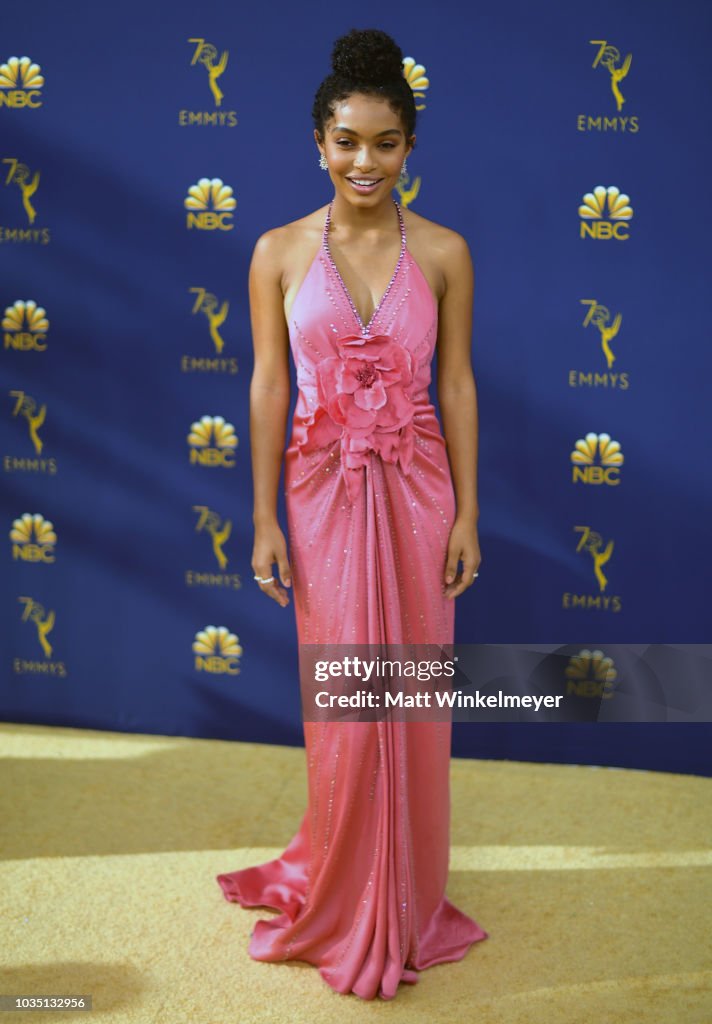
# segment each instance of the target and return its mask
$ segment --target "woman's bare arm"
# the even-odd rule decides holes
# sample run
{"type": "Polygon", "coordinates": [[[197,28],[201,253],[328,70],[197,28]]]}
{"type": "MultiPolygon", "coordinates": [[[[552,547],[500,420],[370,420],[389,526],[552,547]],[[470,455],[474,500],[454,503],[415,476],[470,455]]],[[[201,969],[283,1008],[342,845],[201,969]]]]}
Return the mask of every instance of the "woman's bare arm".
{"type": "Polygon", "coordinates": [[[255,574],[265,579],[273,575],[272,565],[277,562],[282,587],[275,576],[272,582],[260,585],[260,589],[284,607],[289,601],[285,588],[291,586],[291,572],[288,559],[286,540],[278,522],[277,509],[278,488],[286,438],[287,418],[290,402],[289,339],[283,304],[282,277],[283,229],[276,228],[263,234],[256,243],[249,270],[249,297],[254,356],[254,364],[250,387],[250,436],[254,500],[253,507],[253,521],[255,532],[252,567],[255,574]]]}
{"type": "Polygon", "coordinates": [[[445,291],[440,301],[437,355],[437,380],[438,398],[456,497],[456,516],[449,540],[444,579],[446,597],[456,597],[473,584],[475,572],[481,563],[477,526],[479,507],[477,490],[478,434],[479,428],[476,389],[471,357],[472,313],[474,286],[474,270],[467,241],[456,232],[449,232],[442,253],[442,263],[446,284],[445,291]],[[460,560],[464,567],[458,576],[460,560]]]}
{"type": "Polygon", "coordinates": [[[289,343],[281,290],[283,241],[280,237],[280,228],[264,233],[256,243],[249,270],[249,293],[254,362],[250,386],[250,435],[254,496],[253,523],[275,521],[277,517],[277,493],[286,437],[287,417],[290,402],[289,343]]]}
{"type": "Polygon", "coordinates": [[[478,417],[476,390],[471,358],[472,314],[474,286],[474,271],[468,245],[462,236],[452,232],[443,255],[443,265],[446,281],[446,289],[439,306],[438,359],[438,397],[456,493],[458,517],[477,521],[479,514],[477,491],[478,417]]]}

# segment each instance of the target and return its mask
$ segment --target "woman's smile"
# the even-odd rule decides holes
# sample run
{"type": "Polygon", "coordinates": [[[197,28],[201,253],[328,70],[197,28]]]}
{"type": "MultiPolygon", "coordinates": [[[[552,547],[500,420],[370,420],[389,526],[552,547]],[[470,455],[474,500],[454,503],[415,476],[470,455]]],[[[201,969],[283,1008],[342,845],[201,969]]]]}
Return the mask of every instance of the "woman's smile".
{"type": "Polygon", "coordinates": [[[384,179],[383,178],[359,177],[355,176],[351,177],[347,177],[355,191],[364,194],[372,193],[384,179]]]}

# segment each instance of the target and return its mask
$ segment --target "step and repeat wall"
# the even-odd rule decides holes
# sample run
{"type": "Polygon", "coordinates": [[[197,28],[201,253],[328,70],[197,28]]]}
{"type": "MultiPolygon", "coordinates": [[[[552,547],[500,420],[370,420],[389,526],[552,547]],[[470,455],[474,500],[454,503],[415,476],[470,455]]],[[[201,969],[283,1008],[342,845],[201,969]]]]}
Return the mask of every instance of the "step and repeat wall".
{"type": "MultiPolygon", "coordinates": [[[[294,604],[280,609],[253,582],[248,400],[252,361],[247,278],[252,249],[260,233],[322,207],[334,193],[314,145],[311,107],[335,38],[355,25],[388,30],[407,54],[403,67],[419,110],[416,145],[395,194],[403,206],[465,235],[475,264],[473,356],[479,403],[480,578],[457,602],[457,642],[475,644],[560,640],[575,645],[580,677],[595,701],[611,676],[606,643],[702,643],[708,638],[710,545],[708,251],[710,145],[704,105],[709,85],[710,12],[702,4],[529,4],[361,6],[355,11],[275,4],[197,6],[183,2],[55,5],[45,1],[4,11],[0,59],[0,250],[2,511],[2,627],[0,715],[6,721],[297,744],[302,743],[294,604]]],[[[455,754],[705,771],[707,725],[499,725],[455,725],[455,754]]]]}

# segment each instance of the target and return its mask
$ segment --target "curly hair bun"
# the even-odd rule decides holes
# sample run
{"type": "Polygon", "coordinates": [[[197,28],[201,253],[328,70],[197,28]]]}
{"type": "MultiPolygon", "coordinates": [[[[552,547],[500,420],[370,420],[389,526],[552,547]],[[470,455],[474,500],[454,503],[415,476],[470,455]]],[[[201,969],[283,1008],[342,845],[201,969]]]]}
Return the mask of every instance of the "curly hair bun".
{"type": "Polygon", "coordinates": [[[334,74],[354,82],[376,84],[403,75],[403,53],[392,37],[379,29],[352,29],[349,33],[336,40],[332,51],[331,62],[334,74]]]}

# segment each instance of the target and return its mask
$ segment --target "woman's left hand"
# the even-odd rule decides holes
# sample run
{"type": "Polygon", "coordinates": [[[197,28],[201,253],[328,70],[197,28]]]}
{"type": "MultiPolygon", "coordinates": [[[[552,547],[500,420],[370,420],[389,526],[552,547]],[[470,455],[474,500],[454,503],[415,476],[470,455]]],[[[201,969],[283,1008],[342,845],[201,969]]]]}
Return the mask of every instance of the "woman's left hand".
{"type": "Polygon", "coordinates": [[[476,522],[463,520],[456,518],[449,537],[447,557],[444,576],[444,595],[448,598],[453,598],[458,596],[471,586],[475,582],[474,574],[478,569],[481,563],[481,556],[476,522]],[[458,565],[461,560],[463,564],[462,572],[458,573],[458,565]]]}

